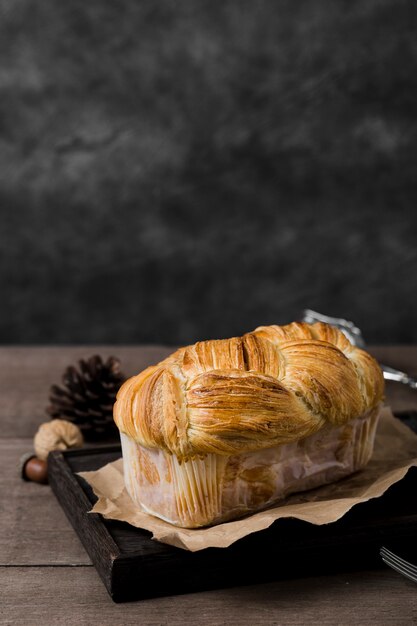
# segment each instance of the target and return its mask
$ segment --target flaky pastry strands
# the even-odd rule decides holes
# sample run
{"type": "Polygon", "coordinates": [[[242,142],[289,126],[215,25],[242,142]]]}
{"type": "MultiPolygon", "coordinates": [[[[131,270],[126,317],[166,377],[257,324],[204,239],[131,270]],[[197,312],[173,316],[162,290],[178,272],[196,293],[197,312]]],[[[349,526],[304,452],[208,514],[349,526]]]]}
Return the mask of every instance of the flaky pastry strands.
{"type": "Polygon", "coordinates": [[[175,525],[191,528],[207,525],[221,518],[223,510],[222,499],[222,480],[228,457],[210,454],[202,458],[195,458],[179,463],[177,457],[162,450],[145,448],[122,433],[121,437],[126,488],[133,501],[143,510],[175,525]]]}
{"type": "Polygon", "coordinates": [[[383,398],[384,384],[382,373],[376,361],[366,352],[352,345],[338,329],[322,323],[308,324],[295,322],[284,326],[260,327],[242,337],[201,342],[179,349],[163,361],[126,381],[119,390],[114,410],[114,418],[121,432],[145,448],[163,450],[181,463],[211,455],[228,456],[294,442],[313,434],[326,425],[340,426],[367,413],[378,406],[383,398]]]}
{"type": "Polygon", "coordinates": [[[208,453],[202,458],[195,458],[179,463],[176,456],[162,450],[146,448],[125,435],[121,435],[126,488],[132,499],[141,509],[174,525],[187,528],[196,528],[232,520],[277,504],[290,494],[303,491],[336,481],[364,467],[371,457],[375,433],[380,409],[376,409],[367,415],[338,426],[328,424],[311,436],[289,444],[227,456],[208,453]]]}

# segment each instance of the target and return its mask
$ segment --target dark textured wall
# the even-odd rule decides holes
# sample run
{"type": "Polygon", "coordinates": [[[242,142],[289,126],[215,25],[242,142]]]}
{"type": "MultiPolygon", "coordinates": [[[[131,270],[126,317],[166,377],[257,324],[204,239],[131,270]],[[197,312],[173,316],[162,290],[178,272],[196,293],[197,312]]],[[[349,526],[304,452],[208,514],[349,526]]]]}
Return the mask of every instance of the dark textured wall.
{"type": "Polygon", "coordinates": [[[164,342],[173,344],[238,334],[264,323],[285,323],[297,318],[305,306],[356,320],[372,343],[417,342],[417,45],[417,4],[412,0],[250,0],[203,1],[143,0],[126,3],[109,0],[18,0],[0,0],[0,204],[1,210],[0,343],[105,342],[164,342]]]}

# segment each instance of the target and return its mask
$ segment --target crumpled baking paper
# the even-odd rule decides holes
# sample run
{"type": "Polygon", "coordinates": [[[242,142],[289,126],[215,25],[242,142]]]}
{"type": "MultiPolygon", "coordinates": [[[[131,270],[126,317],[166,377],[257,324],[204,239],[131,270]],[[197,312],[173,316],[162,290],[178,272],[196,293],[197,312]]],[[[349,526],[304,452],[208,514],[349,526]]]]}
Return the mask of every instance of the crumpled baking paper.
{"type": "Polygon", "coordinates": [[[151,532],[155,540],[191,551],[196,551],[210,547],[227,547],[248,534],[266,529],[276,520],[282,518],[295,518],[319,525],[327,524],[338,520],[354,506],[380,496],[392,485],[402,479],[410,467],[417,466],[417,435],[393,416],[389,407],[383,407],[376,435],[373,455],[366,468],[337,482],[309,491],[292,495],[276,506],[241,519],[202,529],[182,529],[140,510],[133,502],[125,489],[123,473],[123,464],[121,458],[95,471],[80,472],[79,475],[89,483],[98,500],[90,512],[99,513],[107,518],[126,522],[134,526],[151,532]]]}

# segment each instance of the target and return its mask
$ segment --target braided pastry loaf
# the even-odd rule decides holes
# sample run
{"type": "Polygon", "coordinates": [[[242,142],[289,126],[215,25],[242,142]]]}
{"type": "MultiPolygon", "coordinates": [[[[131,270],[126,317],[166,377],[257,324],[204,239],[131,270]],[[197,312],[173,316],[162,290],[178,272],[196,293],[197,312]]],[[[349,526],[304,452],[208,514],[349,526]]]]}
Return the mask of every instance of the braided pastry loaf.
{"type": "Polygon", "coordinates": [[[289,494],[332,482],[363,467],[370,459],[384,388],[382,372],[374,359],[366,352],[353,346],[339,330],[323,323],[309,324],[295,322],[285,326],[260,327],[243,337],[199,342],[179,349],[165,360],[126,381],[119,391],[114,409],[114,417],[121,434],[126,487],[132,498],[142,509],[175,525],[191,528],[222,522],[271,506],[289,494]]]}

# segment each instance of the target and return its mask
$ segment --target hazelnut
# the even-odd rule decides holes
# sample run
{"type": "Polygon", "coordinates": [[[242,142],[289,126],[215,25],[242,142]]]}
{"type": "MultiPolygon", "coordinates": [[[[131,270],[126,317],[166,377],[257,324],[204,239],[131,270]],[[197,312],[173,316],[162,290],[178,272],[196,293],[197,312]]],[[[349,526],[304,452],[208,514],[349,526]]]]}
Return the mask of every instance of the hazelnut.
{"type": "Polygon", "coordinates": [[[47,462],[38,458],[34,455],[30,455],[23,459],[22,468],[22,476],[25,480],[37,482],[43,484],[48,484],[48,479],[47,462]]]}

